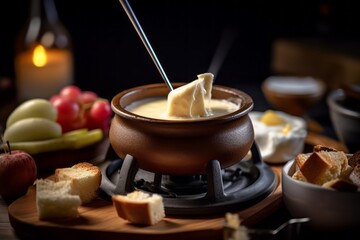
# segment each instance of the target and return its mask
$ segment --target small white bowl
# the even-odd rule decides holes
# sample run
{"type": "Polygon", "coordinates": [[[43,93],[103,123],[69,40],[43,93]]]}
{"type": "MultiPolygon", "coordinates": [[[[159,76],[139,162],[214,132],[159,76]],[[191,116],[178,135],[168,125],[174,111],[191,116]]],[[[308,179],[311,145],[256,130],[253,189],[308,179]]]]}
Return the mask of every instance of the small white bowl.
{"type": "Polygon", "coordinates": [[[293,217],[309,217],[310,221],[309,224],[316,229],[334,231],[352,229],[356,227],[360,227],[360,191],[354,192],[343,192],[293,179],[291,177],[295,170],[296,165],[294,159],[285,164],[282,173],[282,193],[284,202],[288,210],[293,217]]]}
{"type": "Polygon", "coordinates": [[[287,134],[281,133],[285,125],[283,124],[281,125],[269,126],[259,121],[264,114],[264,112],[253,111],[249,113],[249,115],[252,121],[255,135],[254,138],[259,148],[262,158],[265,162],[275,164],[284,163],[295,158],[296,155],[300,153],[304,150],[306,135],[307,137],[307,128],[305,120],[302,118],[288,114],[284,112],[278,111],[274,111],[276,114],[285,120],[285,122],[291,125],[291,129],[287,134]]]}

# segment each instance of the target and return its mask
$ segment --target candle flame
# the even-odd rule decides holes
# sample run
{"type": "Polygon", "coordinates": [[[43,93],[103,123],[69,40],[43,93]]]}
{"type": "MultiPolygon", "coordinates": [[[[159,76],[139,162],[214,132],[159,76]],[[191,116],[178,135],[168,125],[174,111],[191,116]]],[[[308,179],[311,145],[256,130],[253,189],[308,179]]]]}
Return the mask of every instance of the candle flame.
{"type": "Polygon", "coordinates": [[[42,67],[46,65],[47,61],[47,56],[45,48],[41,45],[37,45],[39,46],[36,46],[33,53],[33,57],[32,60],[34,65],[38,67],[42,67]]]}

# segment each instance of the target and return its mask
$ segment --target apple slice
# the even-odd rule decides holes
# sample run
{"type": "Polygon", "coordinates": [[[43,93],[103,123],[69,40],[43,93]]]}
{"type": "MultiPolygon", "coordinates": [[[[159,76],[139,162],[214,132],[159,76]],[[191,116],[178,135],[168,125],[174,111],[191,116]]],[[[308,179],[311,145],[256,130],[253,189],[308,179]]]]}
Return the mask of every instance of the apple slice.
{"type": "Polygon", "coordinates": [[[9,141],[11,144],[15,142],[36,141],[61,137],[62,133],[61,125],[54,121],[48,119],[42,118],[38,118],[32,117],[34,118],[27,118],[19,120],[14,123],[9,127],[5,128],[3,139],[4,137],[4,142],[9,141]]]}
{"type": "Polygon", "coordinates": [[[40,153],[45,152],[57,151],[65,149],[77,149],[85,147],[100,141],[103,139],[103,133],[101,129],[95,129],[91,130],[83,129],[78,129],[64,134],[60,137],[46,140],[37,141],[15,142],[11,144],[11,149],[16,150],[22,150],[30,154],[36,154],[40,153]]]}
{"type": "Polygon", "coordinates": [[[7,129],[9,127],[14,123],[18,121],[23,119],[35,117],[40,118],[44,118],[52,121],[56,121],[58,114],[57,110],[47,99],[35,98],[36,99],[31,99],[26,101],[21,104],[13,111],[12,112],[7,119],[6,125],[7,129]]]}

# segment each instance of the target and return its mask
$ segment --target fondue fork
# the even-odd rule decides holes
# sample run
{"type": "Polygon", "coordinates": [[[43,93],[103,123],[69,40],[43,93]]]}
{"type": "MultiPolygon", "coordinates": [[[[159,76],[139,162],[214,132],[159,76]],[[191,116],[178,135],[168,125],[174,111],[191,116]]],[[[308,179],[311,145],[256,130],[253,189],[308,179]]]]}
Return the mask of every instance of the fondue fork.
{"type": "Polygon", "coordinates": [[[251,236],[261,236],[265,235],[272,236],[276,236],[281,232],[284,230],[287,230],[286,235],[286,239],[296,239],[300,232],[301,224],[311,221],[310,220],[309,218],[294,218],[285,222],[275,229],[248,229],[248,234],[251,236]]]}
{"type": "Polygon", "coordinates": [[[250,239],[277,239],[274,237],[278,237],[279,234],[286,230],[284,235],[285,239],[291,239],[291,240],[295,239],[299,236],[301,225],[310,221],[310,219],[306,217],[302,218],[294,218],[289,220],[285,222],[275,229],[253,229],[242,226],[235,227],[230,225],[226,223],[224,230],[224,240],[237,240],[236,236],[242,236],[247,235],[250,239]]]}
{"type": "Polygon", "coordinates": [[[147,50],[156,66],[162,77],[165,82],[170,90],[170,91],[174,90],[163,68],[154,51],[150,43],[137,18],[130,5],[127,0],[119,0],[126,13],[134,27],[142,41],[147,50]]]}

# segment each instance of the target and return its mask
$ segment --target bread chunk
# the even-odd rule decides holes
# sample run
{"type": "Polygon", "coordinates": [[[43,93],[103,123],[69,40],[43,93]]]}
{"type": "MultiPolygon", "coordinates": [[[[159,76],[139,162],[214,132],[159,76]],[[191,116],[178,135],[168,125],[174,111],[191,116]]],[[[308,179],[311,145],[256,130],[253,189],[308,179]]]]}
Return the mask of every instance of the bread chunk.
{"type": "Polygon", "coordinates": [[[332,151],[321,151],[323,152],[319,152],[322,156],[326,157],[330,162],[332,166],[330,169],[331,174],[336,178],[341,176],[348,168],[348,159],[345,153],[341,151],[334,152],[332,151]]]}
{"type": "Polygon", "coordinates": [[[297,155],[295,159],[296,167],[294,174],[292,176],[293,179],[332,188],[341,191],[346,191],[348,192],[360,190],[360,151],[348,158],[348,157],[343,151],[339,151],[333,148],[320,145],[315,145],[312,153],[302,153],[297,155]]]}
{"type": "Polygon", "coordinates": [[[165,213],[164,208],[162,196],[155,194],[150,195],[141,191],[135,191],[125,195],[112,195],[112,201],[115,208],[119,217],[125,219],[134,224],[139,225],[153,225],[161,221],[165,217],[165,213]]]}
{"type": "Polygon", "coordinates": [[[340,177],[348,168],[348,160],[344,152],[340,151],[321,151],[317,152],[313,152],[303,163],[300,170],[303,175],[308,182],[320,185],[322,185],[326,182],[340,177]]]}
{"type": "Polygon", "coordinates": [[[295,158],[295,162],[296,162],[297,169],[300,169],[306,160],[308,159],[311,154],[312,153],[302,153],[298,154],[295,158]]]}
{"type": "Polygon", "coordinates": [[[350,166],[354,168],[357,164],[360,164],[360,151],[358,151],[355,153],[349,158],[348,163],[350,166]]]}
{"type": "Polygon", "coordinates": [[[306,178],[304,176],[300,170],[297,170],[293,175],[292,177],[293,179],[305,182],[308,182],[306,178]]]}
{"type": "Polygon", "coordinates": [[[345,179],[341,179],[339,178],[327,182],[323,184],[324,187],[328,187],[333,188],[340,191],[345,191],[350,192],[357,191],[357,186],[351,182],[345,179]]]}
{"type": "Polygon", "coordinates": [[[79,196],[74,194],[73,187],[73,183],[71,180],[63,181],[56,182],[48,179],[38,179],[36,182],[36,205],[38,214],[40,219],[42,220],[67,217],[74,218],[79,216],[78,208],[81,204],[81,200],[79,196]]]}
{"type": "Polygon", "coordinates": [[[358,164],[353,168],[351,172],[348,176],[347,179],[357,186],[359,189],[360,187],[360,162],[358,162],[358,164]]]}
{"type": "Polygon", "coordinates": [[[322,185],[322,184],[331,179],[324,179],[324,175],[326,175],[326,174],[331,167],[331,163],[325,158],[324,158],[319,154],[317,152],[313,152],[309,157],[303,164],[300,169],[301,172],[307,181],[313,183],[322,185]]]}
{"type": "Polygon", "coordinates": [[[232,214],[234,213],[227,212],[225,215],[225,224],[224,235],[224,239],[235,240],[249,240],[250,238],[247,227],[243,225],[241,225],[241,221],[239,218],[238,214],[232,214]]]}
{"type": "Polygon", "coordinates": [[[324,151],[331,152],[337,152],[338,150],[334,148],[326,146],[320,145],[316,145],[313,147],[313,151],[316,152],[324,151]]]}
{"type": "Polygon", "coordinates": [[[76,164],[69,168],[59,168],[55,170],[55,180],[57,181],[68,180],[72,180],[75,190],[80,197],[82,204],[88,203],[97,197],[99,188],[101,183],[101,172],[98,167],[86,162],[76,164]]]}

